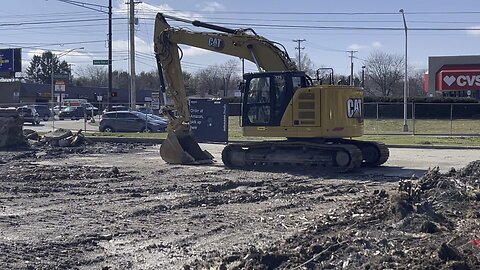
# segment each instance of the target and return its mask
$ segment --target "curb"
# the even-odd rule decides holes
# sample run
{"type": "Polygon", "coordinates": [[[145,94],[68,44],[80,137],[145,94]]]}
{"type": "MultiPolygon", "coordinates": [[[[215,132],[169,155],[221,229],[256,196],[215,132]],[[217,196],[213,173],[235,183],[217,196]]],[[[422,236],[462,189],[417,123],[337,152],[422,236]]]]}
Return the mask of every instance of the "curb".
{"type": "Polygon", "coordinates": [[[150,138],[135,138],[115,137],[94,137],[86,136],[86,137],[94,142],[99,142],[120,143],[146,143],[159,144],[163,143],[164,139],[150,138]]]}
{"type": "MultiPolygon", "coordinates": [[[[99,142],[122,143],[141,143],[162,144],[165,139],[151,138],[135,138],[113,137],[94,137],[86,136],[90,139],[95,142],[99,142]]],[[[392,148],[402,148],[425,149],[443,149],[464,150],[480,150],[480,146],[457,146],[451,145],[453,146],[443,145],[399,145],[393,144],[395,145],[387,145],[387,147],[392,148]]],[[[231,141],[231,143],[235,142],[236,143],[240,143],[244,141],[231,141]]],[[[217,142],[213,142],[210,144],[220,144],[217,142]]]]}

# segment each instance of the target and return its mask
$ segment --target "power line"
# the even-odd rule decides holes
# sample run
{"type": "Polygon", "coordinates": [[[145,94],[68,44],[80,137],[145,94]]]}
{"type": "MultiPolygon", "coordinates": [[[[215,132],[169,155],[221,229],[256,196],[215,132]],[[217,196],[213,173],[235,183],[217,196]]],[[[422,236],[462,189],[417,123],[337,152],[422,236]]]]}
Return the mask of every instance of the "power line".
{"type": "MultiPolygon", "coordinates": [[[[239,14],[270,15],[348,15],[346,16],[355,15],[364,15],[368,16],[375,15],[398,15],[398,12],[282,12],[250,11],[209,11],[187,10],[168,10],[171,12],[189,12],[199,14],[231,14],[235,15],[239,14]]],[[[437,15],[460,14],[480,14],[480,11],[428,11],[426,12],[421,11],[417,12],[405,12],[405,14],[424,15],[437,15]]]]}

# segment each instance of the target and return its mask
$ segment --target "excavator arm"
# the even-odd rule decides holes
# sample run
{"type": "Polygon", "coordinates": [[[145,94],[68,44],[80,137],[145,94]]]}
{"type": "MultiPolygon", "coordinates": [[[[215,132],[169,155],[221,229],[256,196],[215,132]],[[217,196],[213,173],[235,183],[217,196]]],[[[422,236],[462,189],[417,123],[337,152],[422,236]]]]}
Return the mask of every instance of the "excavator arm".
{"type": "Polygon", "coordinates": [[[163,85],[161,91],[166,91],[173,100],[174,107],[164,107],[164,113],[169,119],[168,130],[168,136],[162,145],[160,152],[163,159],[168,163],[185,164],[207,163],[213,158],[207,151],[202,151],[193,137],[189,123],[190,115],[180,60],[179,44],[186,45],[249,60],[257,65],[258,71],[277,71],[296,70],[296,66],[290,59],[285,49],[281,49],[273,42],[257,34],[251,29],[240,29],[236,30],[197,21],[190,21],[158,13],[155,20],[154,41],[154,48],[161,80],[163,85]],[[196,32],[181,28],[174,28],[169,25],[166,18],[188,22],[193,25],[210,29],[217,32],[196,32]],[[162,82],[164,78],[166,83],[162,82]]]}

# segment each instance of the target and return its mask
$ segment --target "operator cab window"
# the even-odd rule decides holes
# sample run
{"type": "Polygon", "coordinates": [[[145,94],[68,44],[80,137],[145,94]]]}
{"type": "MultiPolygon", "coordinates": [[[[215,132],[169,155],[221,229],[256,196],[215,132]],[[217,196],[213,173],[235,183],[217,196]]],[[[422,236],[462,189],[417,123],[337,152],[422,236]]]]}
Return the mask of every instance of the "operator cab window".
{"type": "Polygon", "coordinates": [[[296,92],[297,89],[302,88],[303,84],[304,86],[303,80],[304,82],[304,78],[302,77],[294,76],[296,77],[292,77],[293,92],[296,92]]]}
{"type": "Polygon", "coordinates": [[[259,78],[253,78],[250,82],[248,94],[247,103],[250,105],[248,111],[247,116],[250,123],[255,124],[266,124],[270,122],[270,109],[271,105],[270,103],[271,99],[270,94],[270,87],[271,83],[269,77],[263,77],[259,78]]]}
{"type": "Polygon", "coordinates": [[[263,77],[261,78],[255,78],[251,80],[249,90],[248,103],[250,104],[263,103],[269,103],[270,101],[270,78],[268,77],[263,77]]]}

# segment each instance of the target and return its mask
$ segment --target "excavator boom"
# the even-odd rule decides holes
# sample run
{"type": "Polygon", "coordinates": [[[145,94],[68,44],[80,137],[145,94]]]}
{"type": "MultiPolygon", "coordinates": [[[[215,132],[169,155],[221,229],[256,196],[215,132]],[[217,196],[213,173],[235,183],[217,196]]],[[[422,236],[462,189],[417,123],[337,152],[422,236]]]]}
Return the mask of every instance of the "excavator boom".
{"type": "Polygon", "coordinates": [[[286,51],[279,48],[271,41],[246,30],[234,30],[197,21],[190,21],[158,13],[156,17],[154,35],[155,52],[161,80],[165,77],[167,85],[162,87],[168,92],[174,103],[174,107],[164,107],[164,114],[170,119],[167,130],[168,134],[167,138],[162,145],[160,151],[161,156],[167,163],[181,164],[211,163],[214,157],[207,152],[202,150],[194,138],[190,126],[190,116],[180,61],[179,44],[191,46],[246,59],[256,63],[259,70],[277,71],[296,70],[295,64],[290,59],[286,51]],[[192,25],[223,32],[195,32],[180,28],[171,27],[166,20],[166,17],[192,23],[192,25]]]}

